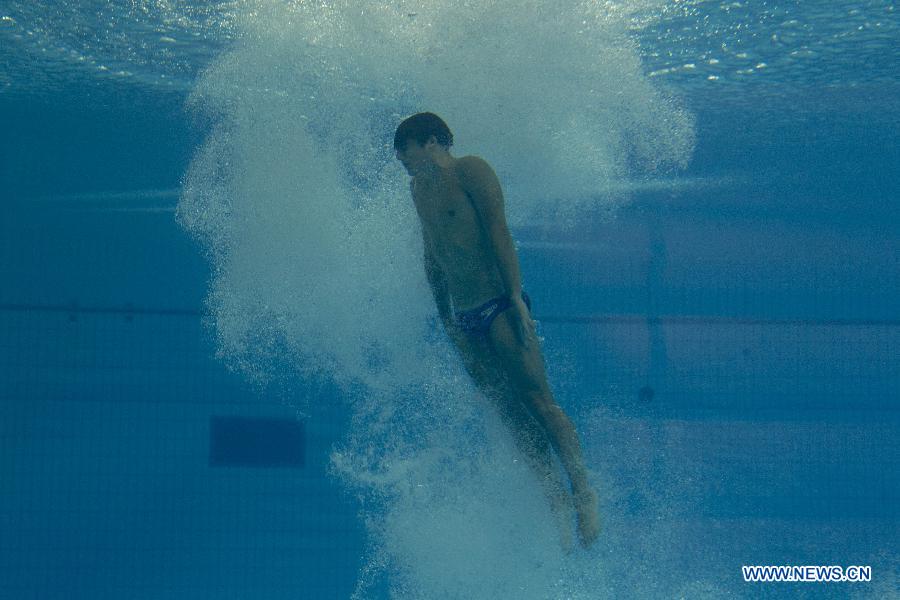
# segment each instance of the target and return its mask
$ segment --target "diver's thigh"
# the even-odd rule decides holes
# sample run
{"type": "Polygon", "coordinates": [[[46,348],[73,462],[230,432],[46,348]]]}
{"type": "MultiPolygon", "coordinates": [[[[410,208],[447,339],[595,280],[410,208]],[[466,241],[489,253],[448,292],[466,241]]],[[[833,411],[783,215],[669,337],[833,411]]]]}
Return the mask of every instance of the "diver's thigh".
{"type": "Polygon", "coordinates": [[[526,406],[517,390],[510,385],[503,371],[503,367],[492,345],[486,337],[470,337],[466,341],[467,370],[491,402],[504,424],[510,431],[518,449],[523,453],[530,464],[543,475],[552,468],[552,459],[550,453],[550,445],[545,433],[526,406]]]}
{"type": "Polygon", "coordinates": [[[460,353],[465,369],[481,391],[492,398],[503,394],[504,382],[496,357],[486,339],[464,334],[453,341],[460,353]]]}
{"type": "Polygon", "coordinates": [[[491,326],[488,337],[500,368],[504,373],[512,386],[521,393],[531,395],[535,393],[548,394],[549,392],[544,363],[539,343],[532,329],[527,336],[524,343],[520,343],[514,328],[516,316],[509,310],[497,316],[491,326]]]}
{"type": "Polygon", "coordinates": [[[503,396],[498,399],[498,410],[505,424],[509,427],[520,450],[533,459],[542,458],[537,462],[545,462],[549,451],[549,443],[543,430],[532,415],[527,409],[518,394],[507,388],[503,396]]]}
{"type": "Polygon", "coordinates": [[[469,340],[466,346],[466,368],[472,377],[494,406],[506,426],[510,427],[519,442],[530,440],[532,446],[540,443],[544,437],[534,419],[522,402],[516,389],[510,385],[502,366],[493,348],[485,337],[474,337],[469,340]]]}

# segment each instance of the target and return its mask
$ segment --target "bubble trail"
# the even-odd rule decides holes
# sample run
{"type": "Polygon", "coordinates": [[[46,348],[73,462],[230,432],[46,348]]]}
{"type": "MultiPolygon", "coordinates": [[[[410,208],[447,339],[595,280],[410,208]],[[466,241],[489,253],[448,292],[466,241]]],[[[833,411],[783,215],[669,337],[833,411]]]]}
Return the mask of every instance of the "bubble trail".
{"type": "Polygon", "coordinates": [[[601,551],[565,558],[538,483],[519,459],[507,431],[477,395],[444,339],[428,328],[435,311],[422,266],[420,229],[409,195],[407,177],[392,153],[393,130],[403,117],[423,109],[438,113],[448,122],[457,140],[456,155],[475,153],[491,161],[502,179],[511,223],[524,223],[539,213],[564,219],[612,202],[607,191],[635,169],[662,171],[687,164],[693,144],[692,115],[643,74],[637,47],[628,36],[629,14],[648,3],[571,3],[562,9],[542,2],[243,2],[235,45],[204,72],[190,98],[190,106],[214,124],[184,180],[176,216],[201,244],[215,268],[207,299],[222,359],[261,386],[278,377],[285,362],[302,378],[324,377],[341,385],[353,412],[353,427],[332,457],[332,472],[349,487],[363,491],[371,548],[356,594],[362,598],[382,574],[397,598],[610,598],[601,551]]]}

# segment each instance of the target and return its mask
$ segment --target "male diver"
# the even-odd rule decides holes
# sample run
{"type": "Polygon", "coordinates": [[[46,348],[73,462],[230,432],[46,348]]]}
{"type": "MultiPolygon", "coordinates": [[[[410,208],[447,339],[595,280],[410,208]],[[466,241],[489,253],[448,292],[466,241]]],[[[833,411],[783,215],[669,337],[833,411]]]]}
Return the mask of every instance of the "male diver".
{"type": "Polygon", "coordinates": [[[580,542],[586,549],[597,539],[600,528],[596,495],[589,485],[574,424],[556,402],[547,381],[543,359],[530,310],[530,298],[521,288],[518,260],[505,216],[501,185],[489,164],[478,156],[454,157],[449,152],[453,139],[447,124],[435,114],[424,112],[409,117],[397,127],[394,143],[396,155],[411,177],[411,195],[422,225],[425,270],[444,328],[461,355],[465,367],[483,394],[493,402],[531,468],[537,473],[560,524],[562,545],[567,551],[572,544],[568,518],[574,505],[580,542]],[[571,483],[572,497],[566,492],[548,446],[548,442],[559,457],[571,483]]]}

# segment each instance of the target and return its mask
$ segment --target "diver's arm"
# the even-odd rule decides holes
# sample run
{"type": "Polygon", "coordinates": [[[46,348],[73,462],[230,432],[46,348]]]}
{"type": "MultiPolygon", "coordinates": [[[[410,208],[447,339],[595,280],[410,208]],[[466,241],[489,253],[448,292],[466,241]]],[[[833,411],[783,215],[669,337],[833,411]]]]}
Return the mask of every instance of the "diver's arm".
{"type": "Polygon", "coordinates": [[[484,230],[488,236],[495,257],[506,295],[513,299],[521,298],[521,279],[519,266],[514,244],[506,222],[503,196],[499,181],[493,170],[487,162],[477,157],[467,157],[459,160],[460,178],[462,186],[469,195],[484,230]]]}
{"type": "Polygon", "coordinates": [[[427,279],[431,288],[440,317],[445,327],[452,322],[452,312],[450,303],[449,290],[443,271],[436,261],[430,239],[423,228],[424,256],[424,265],[427,279]]]}

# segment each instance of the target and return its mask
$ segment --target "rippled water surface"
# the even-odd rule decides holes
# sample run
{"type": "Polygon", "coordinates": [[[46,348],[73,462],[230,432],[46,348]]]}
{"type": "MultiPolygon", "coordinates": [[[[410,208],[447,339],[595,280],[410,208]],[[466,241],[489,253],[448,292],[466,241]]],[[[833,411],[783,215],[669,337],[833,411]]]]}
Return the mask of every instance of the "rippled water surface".
{"type": "MultiPolygon", "coordinates": [[[[798,95],[813,104],[824,94],[833,101],[856,101],[878,86],[896,86],[900,64],[900,18],[894,2],[882,0],[818,2],[738,2],[699,0],[661,2],[597,2],[597,10],[630,20],[631,33],[640,46],[646,74],[691,95],[695,106],[699,102],[740,104],[748,99],[758,105],[761,100],[796,102],[798,95]]],[[[239,35],[241,20],[250,18],[265,4],[234,0],[195,2],[168,0],[135,0],[131,2],[92,0],[54,4],[52,8],[30,1],[12,0],[0,4],[0,89],[4,95],[52,94],[74,81],[120,81],[161,88],[189,89],[204,67],[239,35]]],[[[420,17],[413,2],[397,3],[412,22],[420,17]]]]}

